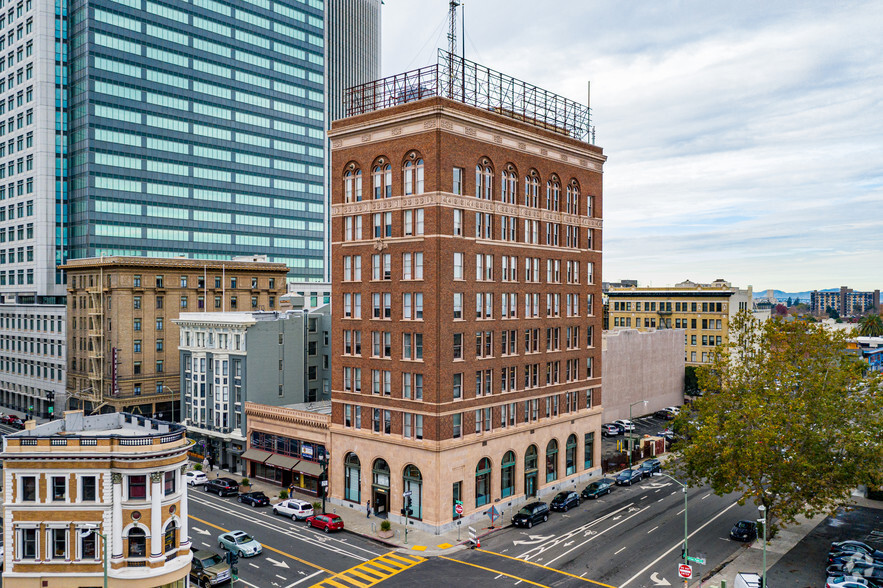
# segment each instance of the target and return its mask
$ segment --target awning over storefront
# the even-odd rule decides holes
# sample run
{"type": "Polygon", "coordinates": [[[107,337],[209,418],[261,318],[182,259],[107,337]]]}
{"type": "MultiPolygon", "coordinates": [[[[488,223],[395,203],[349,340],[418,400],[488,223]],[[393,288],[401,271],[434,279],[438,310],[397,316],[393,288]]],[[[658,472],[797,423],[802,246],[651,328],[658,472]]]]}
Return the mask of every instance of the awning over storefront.
{"type": "Polygon", "coordinates": [[[293,469],[307,475],[315,477],[319,477],[322,473],[322,466],[317,463],[304,460],[301,460],[293,469]]]}
{"type": "Polygon", "coordinates": [[[265,465],[273,466],[281,469],[290,470],[296,466],[300,460],[278,454],[272,454],[265,463],[265,465]]]}
{"type": "Polygon", "coordinates": [[[251,448],[240,455],[241,459],[244,459],[259,463],[263,463],[274,454],[261,450],[251,448]]]}

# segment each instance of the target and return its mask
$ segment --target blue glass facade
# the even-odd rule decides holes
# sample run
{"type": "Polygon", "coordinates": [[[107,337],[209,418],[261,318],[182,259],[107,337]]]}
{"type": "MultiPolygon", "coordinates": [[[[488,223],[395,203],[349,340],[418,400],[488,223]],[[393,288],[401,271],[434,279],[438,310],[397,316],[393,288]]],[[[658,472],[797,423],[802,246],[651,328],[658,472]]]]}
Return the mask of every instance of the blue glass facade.
{"type": "Polygon", "coordinates": [[[71,259],[103,255],[172,256],[224,259],[237,255],[267,254],[271,260],[287,263],[295,279],[315,279],[323,277],[323,216],[324,58],[323,3],[318,0],[241,0],[225,2],[217,0],[72,0],[70,6],[70,117],[69,141],[70,255],[71,259]]]}

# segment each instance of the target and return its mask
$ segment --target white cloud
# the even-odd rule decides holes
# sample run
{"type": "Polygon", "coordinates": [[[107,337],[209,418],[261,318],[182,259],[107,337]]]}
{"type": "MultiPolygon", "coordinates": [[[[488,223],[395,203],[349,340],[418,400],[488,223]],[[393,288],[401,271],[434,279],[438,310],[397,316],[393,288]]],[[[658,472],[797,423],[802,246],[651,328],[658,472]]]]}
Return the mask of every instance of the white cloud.
{"type": "MultiPolygon", "coordinates": [[[[604,176],[604,280],[631,278],[658,284],[673,283],[688,276],[702,280],[723,277],[737,284],[789,290],[847,285],[861,290],[880,287],[879,257],[883,247],[883,118],[880,114],[883,103],[883,4],[872,0],[834,3],[797,1],[724,3],[693,0],[656,3],[636,2],[559,1],[544,9],[534,2],[487,0],[467,3],[467,58],[584,103],[587,79],[592,81],[592,105],[597,141],[609,157],[604,176]]],[[[436,42],[444,44],[446,1],[386,0],[384,10],[384,74],[434,63],[436,42]]]]}

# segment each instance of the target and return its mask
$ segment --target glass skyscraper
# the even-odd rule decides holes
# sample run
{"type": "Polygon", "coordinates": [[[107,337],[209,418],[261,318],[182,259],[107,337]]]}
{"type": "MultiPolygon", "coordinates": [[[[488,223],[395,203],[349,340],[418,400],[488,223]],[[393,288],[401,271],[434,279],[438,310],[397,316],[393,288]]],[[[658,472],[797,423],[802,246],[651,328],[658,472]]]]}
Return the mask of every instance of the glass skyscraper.
{"type": "Polygon", "coordinates": [[[324,187],[324,25],[322,0],[191,0],[73,0],[69,16],[70,104],[69,121],[70,227],[70,258],[116,255],[226,259],[234,255],[268,254],[271,260],[289,264],[292,278],[305,279],[323,277],[324,187]]]}
{"type": "MultiPolygon", "coordinates": [[[[320,282],[325,274],[325,226],[326,28],[326,7],[323,0],[0,0],[0,405],[45,417],[65,389],[66,278],[55,268],[71,259],[108,255],[226,259],[241,255],[262,255],[290,266],[289,279],[320,282]]],[[[346,9],[339,18],[359,18],[362,13],[346,9]]]]}

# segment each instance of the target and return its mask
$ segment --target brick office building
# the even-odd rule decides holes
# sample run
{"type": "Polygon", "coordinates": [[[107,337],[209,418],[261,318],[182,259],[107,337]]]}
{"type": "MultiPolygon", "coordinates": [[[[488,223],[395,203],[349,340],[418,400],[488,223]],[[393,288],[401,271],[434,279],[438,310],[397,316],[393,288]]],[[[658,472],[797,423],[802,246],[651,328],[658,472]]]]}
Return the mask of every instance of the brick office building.
{"type": "Polygon", "coordinates": [[[398,520],[408,491],[416,524],[428,530],[443,530],[457,523],[453,505],[462,501],[464,523],[483,517],[492,504],[508,515],[529,496],[547,494],[599,473],[601,406],[601,209],[603,150],[589,143],[589,109],[457,57],[455,66],[467,74],[460,79],[444,55],[438,65],[348,90],[350,117],[332,124],[332,258],[334,361],[332,380],[331,492],[334,502],[363,510],[369,499],[376,513],[398,520]],[[494,87],[512,83],[523,100],[518,108],[493,104],[494,87]],[[489,84],[486,90],[466,86],[478,78],[489,84]],[[547,109],[525,105],[535,96],[547,109]]]}
{"type": "Polygon", "coordinates": [[[155,414],[166,420],[181,421],[181,409],[179,373],[179,327],[174,321],[182,311],[275,310],[286,291],[287,265],[280,263],[269,263],[264,256],[223,261],[217,260],[115,256],[74,260],[62,267],[68,274],[67,405],[91,412],[125,411],[149,416],[155,414]]]}

